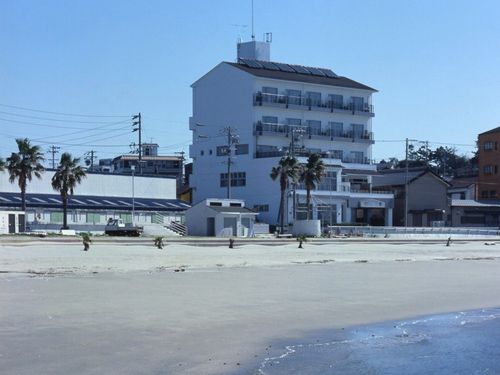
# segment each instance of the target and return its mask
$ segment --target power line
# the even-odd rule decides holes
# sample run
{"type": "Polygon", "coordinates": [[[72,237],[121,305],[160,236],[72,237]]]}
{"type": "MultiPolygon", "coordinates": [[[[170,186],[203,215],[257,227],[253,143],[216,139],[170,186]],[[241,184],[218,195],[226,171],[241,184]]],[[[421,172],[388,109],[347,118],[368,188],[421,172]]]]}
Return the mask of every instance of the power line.
{"type": "Polygon", "coordinates": [[[131,117],[128,115],[103,115],[87,114],[83,114],[67,113],[61,112],[49,111],[18,106],[4,104],[0,103],[1,108],[2,107],[13,108],[27,111],[43,113],[60,115],[63,116],[86,117],[99,118],[99,117],[104,118],[120,118],[131,117]]]}
{"type": "Polygon", "coordinates": [[[0,112],[0,113],[12,116],[27,118],[42,120],[48,121],[67,122],[71,123],[96,124],[111,124],[114,122],[106,121],[83,121],[79,120],[63,119],[44,117],[25,115],[11,112],[1,111],[0,112]]]}

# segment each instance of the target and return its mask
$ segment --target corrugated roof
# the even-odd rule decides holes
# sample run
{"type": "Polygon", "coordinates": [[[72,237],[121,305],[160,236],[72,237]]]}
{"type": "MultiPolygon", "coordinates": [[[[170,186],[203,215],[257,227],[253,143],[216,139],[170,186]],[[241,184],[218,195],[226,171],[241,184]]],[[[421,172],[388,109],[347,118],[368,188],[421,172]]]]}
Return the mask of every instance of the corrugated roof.
{"type": "MultiPolygon", "coordinates": [[[[130,211],[132,207],[132,197],[126,197],[92,196],[74,195],[69,198],[68,205],[68,209],[93,209],[116,210],[125,210],[130,211]]],[[[136,198],[134,198],[134,205],[137,210],[148,211],[184,211],[192,206],[180,200],[174,199],[136,198]]],[[[53,208],[62,209],[62,203],[60,195],[56,194],[26,194],[27,208],[53,208]]],[[[20,208],[21,204],[20,197],[20,193],[2,193],[0,195],[0,207],[5,207],[20,208]]]]}
{"type": "Polygon", "coordinates": [[[332,77],[326,77],[307,74],[303,74],[295,72],[289,72],[276,70],[272,70],[260,68],[253,68],[239,63],[225,62],[228,64],[255,76],[266,78],[299,82],[333,86],[351,88],[366,90],[377,92],[377,90],[368,86],[342,76],[332,77]]]}
{"type": "Polygon", "coordinates": [[[451,206],[456,207],[480,207],[484,208],[491,207],[496,207],[500,208],[500,203],[490,203],[480,202],[473,200],[468,200],[452,199],[451,204],[451,206]]]}

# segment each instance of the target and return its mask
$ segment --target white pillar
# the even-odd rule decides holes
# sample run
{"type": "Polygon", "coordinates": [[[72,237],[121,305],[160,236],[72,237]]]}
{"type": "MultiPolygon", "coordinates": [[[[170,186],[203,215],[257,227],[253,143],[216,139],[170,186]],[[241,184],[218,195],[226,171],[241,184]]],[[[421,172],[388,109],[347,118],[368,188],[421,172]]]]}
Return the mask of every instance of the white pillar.
{"type": "Polygon", "coordinates": [[[337,203],[336,206],[336,223],[338,224],[342,222],[342,205],[337,203]]]}
{"type": "Polygon", "coordinates": [[[385,211],[385,226],[393,226],[393,209],[391,208],[386,208],[385,211]]]}

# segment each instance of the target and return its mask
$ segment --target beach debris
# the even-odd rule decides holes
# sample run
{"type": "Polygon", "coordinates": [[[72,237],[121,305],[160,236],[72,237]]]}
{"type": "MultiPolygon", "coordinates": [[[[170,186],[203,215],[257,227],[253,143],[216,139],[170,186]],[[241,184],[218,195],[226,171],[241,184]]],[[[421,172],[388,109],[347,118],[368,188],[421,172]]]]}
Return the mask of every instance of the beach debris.
{"type": "Polygon", "coordinates": [[[356,260],[353,262],[358,263],[368,263],[368,260],[356,260]]]}
{"type": "Polygon", "coordinates": [[[488,246],[495,245],[497,244],[494,242],[485,242],[484,245],[488,246]]]}
{"type": "Polygon", "coordinates": [[[229,247],[230,249],[234,248],[234,240],[233,238],[229,238],[229,247]]]}
{"type": "Polygon", "coordinates": [[[88,251],[90,247],[90,243],[92,243],[92,241],[90,238],[90,234],[88,233],[81,233],[82,238],[82,242],[84,247],[83,251],[88,251]]]}
{"type": "Polygon", "coordinates": [[[451,242],[451,237],[448,237],[446,245],[447,247],[450,246],[451,242]]]}
{"type": "Polygon", "coordinates": [[[155,246],[159,249],[163,249],[164,244],[163,239],[163,237],[161,236],[157,236],[159,237],[155,237],[154,243],[154,247],[155,246]]]}
{"type": "Polygon", "coordinates": [[[306,236],[302,234],[302,235],[297,236],[297,240],[299,243],[298,248],[303,248],[303,242],[306,242],[307,241],[307,237],[306,236]]]}

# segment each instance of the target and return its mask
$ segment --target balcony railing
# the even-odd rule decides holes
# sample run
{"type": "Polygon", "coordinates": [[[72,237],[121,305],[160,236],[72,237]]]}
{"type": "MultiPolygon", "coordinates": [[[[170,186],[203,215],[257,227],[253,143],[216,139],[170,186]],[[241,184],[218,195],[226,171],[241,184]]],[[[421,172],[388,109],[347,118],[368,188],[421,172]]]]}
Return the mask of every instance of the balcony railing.
{"type": "Polygon", "coordinates": [[[297,106],[306,108],[309,110],[316,110],[333,112],[346,111],[351,112],[354,114],[360,114],[374,116],[374,109],[373,105],[365,103],[361,105],[353,102],[341,103],[331,100],[324,101],[300,96],[294,96],[279,94],[273,94],[258,92],[253,97],[253,104],[260,106],[264,105],[277,106],[282,106],[286,108],[297,106]]]}
{"type": "Polygon", "coordinates": [[[276,123],[267,123],[259,121],[254,125],[254,135],[288,136],[291,134],[293,129],[300,129],[303,136],[311,138],[327,138],[331,140],[346,140],[350,141],[354,140],[369,141],[370,143],[374,143],[374,139],[373,132],[364,131],[360,132],[354,131],[349,131],[345,132],[332,129],[319,129],[304,125],[292,125],[276,123]]]}
{"type": "MultiPolygon", "coordinates": [[[[366,157],[357,157],[343,156],[339,158],[327,152],[318,152],[315,150],[303,148],[297,148],[294,153],[293,153],[295,157],[309,157],[310,155],[315,153],[320,155],[321,158],[326,160],[331,159],[339,159],[343,163],[348,163],[363,164],[367,165],[372,164],[372,160],[366,157]]],[[[286,155],[290,155],[290,150],[285,149],[283,150],[263,150],[261,151],[257,150],[254,154],[254,158],[262,158],[281,157],[286,155]]]]}

